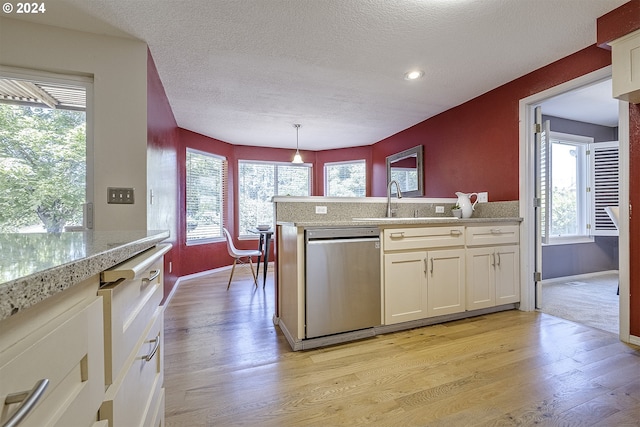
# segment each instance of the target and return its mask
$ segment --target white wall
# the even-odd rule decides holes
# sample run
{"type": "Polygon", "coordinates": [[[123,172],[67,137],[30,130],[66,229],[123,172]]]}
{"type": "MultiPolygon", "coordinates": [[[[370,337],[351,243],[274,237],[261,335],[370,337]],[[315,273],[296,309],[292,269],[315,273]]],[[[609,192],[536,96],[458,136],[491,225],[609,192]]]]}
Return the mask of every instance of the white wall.
{"type": "Polygon", "coordinates": [[[147,46],[143,41],[97,35],[0,17],[0,64],[8,66],[65,74],[92,76],[94,80],[93,91],[93,115],[94,178],[93,195],[95,210],[95,230],[147,230],[147,224],[147,68],[147,46]],[[106,203],[107,187],[135,187],[135,205],[110,205],[106,203]]]}

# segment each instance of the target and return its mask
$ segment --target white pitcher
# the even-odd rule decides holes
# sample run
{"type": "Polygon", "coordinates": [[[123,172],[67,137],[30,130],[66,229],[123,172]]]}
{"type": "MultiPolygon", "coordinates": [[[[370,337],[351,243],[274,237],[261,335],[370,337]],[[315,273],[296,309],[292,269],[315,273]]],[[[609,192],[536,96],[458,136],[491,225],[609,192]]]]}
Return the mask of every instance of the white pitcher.
{"type": "Polygon", "coordinates": [[[469,218],[471,217],[478,199],[477,193],[467,193],[457,192],[455,193],[458,197],[457,205],[458,204],[462,211],[462,218],[469,218]],[[476,195],[476,200],[471,204],[471,197],[476,195]]]}

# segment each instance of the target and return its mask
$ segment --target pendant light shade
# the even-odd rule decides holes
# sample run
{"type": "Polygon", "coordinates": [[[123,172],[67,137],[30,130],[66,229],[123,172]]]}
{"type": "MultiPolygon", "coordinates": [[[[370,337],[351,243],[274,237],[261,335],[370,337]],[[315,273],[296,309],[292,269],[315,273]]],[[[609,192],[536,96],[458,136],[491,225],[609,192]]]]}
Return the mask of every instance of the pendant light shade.
{"type": "Polygon", "coordinates": [[[301,125],[299,124],[295,124],[293,125],[296,129],[296,151],[292,161],[293,164],[301,164],[304,162],[303,161],[299,152],[299,141],[298,137],[299,129],[301,125]]]}

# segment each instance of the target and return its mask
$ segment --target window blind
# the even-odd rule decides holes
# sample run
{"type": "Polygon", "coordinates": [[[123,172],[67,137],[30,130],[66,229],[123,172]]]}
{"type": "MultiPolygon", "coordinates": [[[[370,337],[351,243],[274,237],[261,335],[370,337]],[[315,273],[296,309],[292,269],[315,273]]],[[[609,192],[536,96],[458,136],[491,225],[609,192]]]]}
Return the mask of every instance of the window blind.
{"type": "Polygon", "coordinates": [[[612,142],[594,143],[591,147],[590,157],[591,159],[592,183],[591,189],[592,205],[591,231],[593,235],[618,235],[618,231],[611,219],[604,209],[606,206],[619,206],[619,144],[617,140],[612,142]]]}

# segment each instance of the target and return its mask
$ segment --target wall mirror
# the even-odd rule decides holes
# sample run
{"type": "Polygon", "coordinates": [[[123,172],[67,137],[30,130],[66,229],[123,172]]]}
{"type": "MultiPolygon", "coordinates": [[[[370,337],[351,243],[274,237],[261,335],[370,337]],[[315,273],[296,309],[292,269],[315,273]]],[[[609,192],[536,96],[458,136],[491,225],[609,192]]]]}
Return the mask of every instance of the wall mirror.
{"type": "Polygon", "coordinates": [[[423,196],[423,146],[420,145],[386,157],[387,179],[387,184],[392,180],[396,180],[400,185],[400,189],[403,196],[410,197],[416,197],[423,196]]]}

